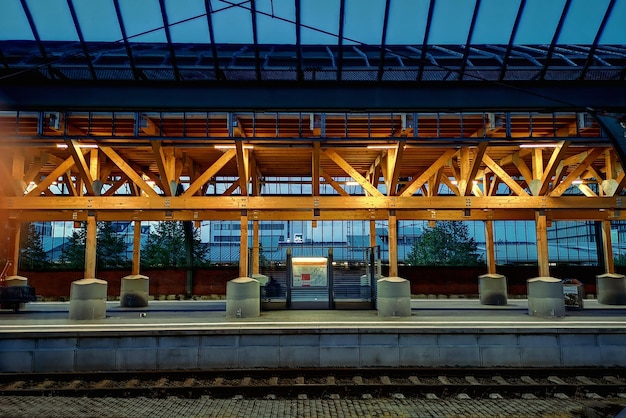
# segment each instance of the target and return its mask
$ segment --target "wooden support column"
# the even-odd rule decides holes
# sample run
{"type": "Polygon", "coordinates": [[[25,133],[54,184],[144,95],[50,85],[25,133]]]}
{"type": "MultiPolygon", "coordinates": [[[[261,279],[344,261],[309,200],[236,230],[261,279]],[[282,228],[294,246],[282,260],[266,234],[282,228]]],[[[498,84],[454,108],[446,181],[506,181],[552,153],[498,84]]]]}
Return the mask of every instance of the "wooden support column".
{"type": "Polygon", "coordinates": [[[535,212],[536,229],[537,251],[537,255],[539,270],[538,274],[542,277],[546,277],[550,276],[549,267],[549,255],[547,239],[547,220],[545,212],[539,211],[535,212]]]}
{"type": "Polygon", "coordinates": [[[259,234],[259,224],[258,220],[253,220],[253,236],[252,269],[252,274],[259,274],[260,262],[260,257],[259,234]]]}
{"type": "Polygon", "coordinates": [[[132,273],[134,275],[140,274],[140,258],[141,236],[141,221],[134,221],[133,248],[132,273]]]}
{"type": "Polygon", "coordinates": [[[398,263],[397,240],[397,219],[396,215],[395,210],[389,210],[388,227],[388,244],[389,266],[389,277],[394,277],[398,276],[398,263]]]}
{"type": "Polygon", "coordinates": [[[495,251],[494,235],[493,226],[493,221],[489,220],[484,222],[485,228],[486,255],[486,260],[489,274],[496,274],[495,251]]]}
{"type": "Polygon", "coordinates": [[[374,220],[369,221],[369,232],[370,230],[369,237],[369,246],[371,247],[375,247],[376,245],[376,225],[374,220]]]}
{"type": "Polygon", "coordinates": [[[602,221],[602,245],[604,261],[605,271],[607,273],[615,273],[615,268],[613,255],[612,248],[611,225],[611,221],[602,221]]]}
{"type": "MultiPolygon", "coordinates": [[[[6,275],[18,275],[21,228],[21,223],[17,220],[12,219],[8,220],[8,224],[6,240],[6,246],[7,270],[5,271],[6,275]]],[[[5,266],[1,266],[3,269],[5,266]]]]}
{"type": "Polygon", "coordinates": [[[86,227],[85,252],[85,263],[84,278],[96,278],[96,252],[97,228],[96,217],[90,213],[87,218],[86,227]]]}
{"type": "Polygon", "coordinates": [[[239,277],[248,277],[248,217],[247,210],[242,210],[240,217],[240,230],[241,234],[240,241],[240,249],[239,272],[239,277]]]}

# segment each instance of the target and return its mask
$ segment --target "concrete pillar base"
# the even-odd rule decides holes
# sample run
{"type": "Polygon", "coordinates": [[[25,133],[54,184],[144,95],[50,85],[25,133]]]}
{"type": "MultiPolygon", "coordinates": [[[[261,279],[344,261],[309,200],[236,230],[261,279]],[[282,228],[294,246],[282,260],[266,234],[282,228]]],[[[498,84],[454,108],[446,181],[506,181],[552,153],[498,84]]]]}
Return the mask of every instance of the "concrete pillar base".
{"type": "Polygon", "coordinates": [[[410,281],[399,277],[387,277],[377,281],[377,307],[378,315],[382,317],[407,317],[411,316],[410,296],[410,281]]]}
{"type": "Polygon", "coordinates": [[[537,277],[532,279],[527,280],[528,294],[528,315],[533,316],[542,317],[546,318],[565,317],[565,307],[562,281],[553,277],[537,277]]]}
{"type": "Polygon", "coordinates": [[[606,273],[601,275],[596,276],[597,290],[597,300],[599,304],[612,305],[626,305],[626,276],[614,273],[606,273]]]}
{"type": "Polygon", "coordinates": [[[507,281],[504,275],[493,273],[490,273],[479,276],[479,293],[480,303],[484,305],[507,305],[507,281]]]}
{"type": "Polygon", "coordinates": [[[69,320],[87,320],[102,319],[106,318],[107,281],[92,278],[88,278],[72,282],[70,296],[69,320]]]}
{"type": "Polygon", "coordinates": [[[226,318],[243,318],[256,317],[260,316],[260,288],[259,281],[249,277],[240,277],[227,282],[226,301],[226,318]]]}
{"type": "Polygon", "coordinates": [[[149,277],[138,274],[136,275],[130,275],[126,276],[121,279],[120,306],[125,307],[144,307],[148,306],[149,292],[149,277]]]}

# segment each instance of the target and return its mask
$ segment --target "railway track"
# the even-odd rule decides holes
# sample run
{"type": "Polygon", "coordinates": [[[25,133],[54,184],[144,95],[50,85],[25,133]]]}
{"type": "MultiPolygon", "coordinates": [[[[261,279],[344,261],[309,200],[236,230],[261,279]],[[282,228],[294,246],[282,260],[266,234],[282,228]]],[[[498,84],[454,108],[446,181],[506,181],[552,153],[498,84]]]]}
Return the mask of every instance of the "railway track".
{"type": "Polygon", "coordinates": [[[342,399],[350,398],[411,397],[423,397],[429,399],[455,398],[462,399],[476,398],[507,399],[561,398],[592,399],[626,398],[626,369],[614,369],[417,369],[274,369],[144,372],[36,374],[0,374],[0,396],[23,396],[156,398],[174,396],[189,398],[199,397],[261,399],[293,398],[300,399],[319,398],[342,399]]]}

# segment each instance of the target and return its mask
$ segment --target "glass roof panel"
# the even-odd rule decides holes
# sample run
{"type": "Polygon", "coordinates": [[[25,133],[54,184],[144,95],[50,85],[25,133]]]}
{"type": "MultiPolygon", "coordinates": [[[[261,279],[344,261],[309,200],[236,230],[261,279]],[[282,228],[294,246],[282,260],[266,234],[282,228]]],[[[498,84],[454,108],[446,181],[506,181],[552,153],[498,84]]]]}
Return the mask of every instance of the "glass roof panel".
{"type": "Polygon", "coordinates": [[[228,2],[217,0],[211,0],[212,10],[212,18],[214,29],[215,43],[253,44],[253,39],[251,13],[249,9],[249,3],[245,2],[240,6],[234,5],[228,2]]]}
{"type": "Polygon", "coordinates": [[[344,45],[352,45],[360,43],[371,45],[380,45],[382,38],[382,31],[384,19],[385,4],[385,0],[346,0],[345,7],[346,16],[344,22],[344,40],[344,45]]]}
{"type": "Polygon", "coordinates": [[[301,24],[315,29],[301,28],[301,38],[303,44],[312,44],[333,45],[338,43],[337,37],[339,24],[340,0],[301,0],[301,24]]]}
{"type": "Polygon", "coordinates": [[[430,33],[428,39],[430,44],[465,44],[467,40],[467,36],[469,29],[473,12],[475,5],[475,1],[459,0],[449,0],[444,2],[440,1],[436,2],[433,14],[430,33]]]}
{"type": "Polygon", "coordinates": [[[79,41],[78,36],[66,0],[28,0],[27,2],[37,29],[38,33],[42,41],[59,41],[66,40],[79,41]]]}
{"type": "Polygon", "coordinates": [[[482,0],[479,9],[471,42],[474,44],[508,44],[517,13],[522,0],[516,0],[508,2],[504,2],[501,0],[482,0]]]}
{"type": "Polygon", "coordinates": [[[87,42],[96,42],[119,41],[122,37],[119,25],[117,19],[114,6],[112,1],[106,1],[106,2],[90,0],[73,0],[73,2],[83,35],[87,42]]]}
{"type": "Polygon", "coordinates": [[[566,0],[553,0],[549,1],[541,0],[527,0],[514,41],[515,44],[550,44],[559,21],[566,0]]]}
{"type": "Polygon", "coordinates": [[[387,44],[394,45],[402,45],[406,44],[413,45],[421,45],[423,41],[428,14],[429,0],[419,0],[408,2],[400,2],[391,0],[389,19],[387,33],[387,44]]]}
{"type": "Polygon", "coordinates": [[[582,44],[592,44],[601,23],[607,7],[610,0],[593,0],[593,7],[589,7],[589,0],[573,0],[571,4],[561,32],[558,41],[559,44],[575,43],[582,44]],[[580,23],[585,21],[585,25],[580,23]]]}
{"type": "Polygon", "coordinates": [[[164,24],[158,0],[119,0],[126,33],[130,42],[154,42],[159,43],[166,42],[165,32],[163,29],[159,30],[154,29],[163,28],[164,24]]]}
{"type": "Polygon", "coordinates": [[[600,44],[626,44],[626,32],[625,28],[626,16],[626,1],[617,1],[607,22],[606,26],[600,39],[600,44]]]}
{"type": "Polygon", "coordinates": [[[295,1],[281,1],[265,2],[256,2],[257,15],[258,42],[262,44],[296,44],[295,11],[295,1]],[[281,17],[281,19],[277,19],[271,16],[281,17]]]}
{"type": "Polygon", "coordinates": [[[0,13],[0,40],[34,40],[34,37],[23,9],[19,1],[20,0],[2,0],[2,13],[0,13]]]}
{"type": "Polygon", "coordinates": [[[203,1],[195,0],[166,0],[166,9],[168,18],[170,25],[170,31],[173,43],[210,43],[207,18],[205,14],[206,12],[203,1]]]}

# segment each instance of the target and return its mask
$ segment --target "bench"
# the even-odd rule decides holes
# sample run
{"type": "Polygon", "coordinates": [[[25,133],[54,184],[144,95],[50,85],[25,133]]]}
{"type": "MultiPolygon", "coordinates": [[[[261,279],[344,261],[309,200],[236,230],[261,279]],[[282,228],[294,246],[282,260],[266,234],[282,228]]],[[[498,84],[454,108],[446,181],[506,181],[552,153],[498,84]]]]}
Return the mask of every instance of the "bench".
{"type": "Polygon", "coordinates": [[[13,309],[14,312],[18,312],[21,304],[37,300],[34,287],[28,286],[0,286],[0,308],[5,309],[13,309]]]}

